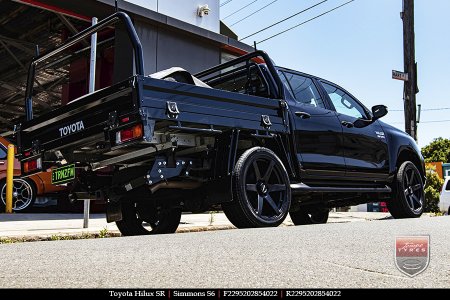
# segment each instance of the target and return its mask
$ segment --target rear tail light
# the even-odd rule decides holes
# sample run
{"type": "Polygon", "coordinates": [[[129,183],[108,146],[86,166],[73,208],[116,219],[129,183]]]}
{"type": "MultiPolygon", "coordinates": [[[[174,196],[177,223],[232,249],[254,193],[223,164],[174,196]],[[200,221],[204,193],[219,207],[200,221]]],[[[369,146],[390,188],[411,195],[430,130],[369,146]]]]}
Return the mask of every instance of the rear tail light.
{"type": "Polygon", "coordinates": [[[42,169],[42,159],[40,158],[37,159],[24,162],[23,167],[24,174],[25,173],[29,173],[38,170],[42,169]]]}
{"type": "Polygon", "coordinates": [[[116,144],[120,144],[133,140],[138,139],[143,137],[143,129],[142,124],[138,124],[128,128],[118,131],[116,134],[116,144]]]}

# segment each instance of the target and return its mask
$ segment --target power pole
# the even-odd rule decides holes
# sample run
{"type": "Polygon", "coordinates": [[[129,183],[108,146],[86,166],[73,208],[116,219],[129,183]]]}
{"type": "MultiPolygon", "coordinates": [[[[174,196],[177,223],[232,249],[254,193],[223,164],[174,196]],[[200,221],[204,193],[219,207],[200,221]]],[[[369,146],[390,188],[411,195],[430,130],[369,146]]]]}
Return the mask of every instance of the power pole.
{"type": "Polygon", "coordinates": [[[403,11],[401,15],[403,22],[404,50],[404,72],[408,75],[408,79],[404,84],[404,104],[405,126],[405,131],[417,141],[417,131],[416,108],[416,94],[418,93],[417,82],[417,65],[415,59],[415,44],[414,21],[414,0],[403,0],[403,11]]]}

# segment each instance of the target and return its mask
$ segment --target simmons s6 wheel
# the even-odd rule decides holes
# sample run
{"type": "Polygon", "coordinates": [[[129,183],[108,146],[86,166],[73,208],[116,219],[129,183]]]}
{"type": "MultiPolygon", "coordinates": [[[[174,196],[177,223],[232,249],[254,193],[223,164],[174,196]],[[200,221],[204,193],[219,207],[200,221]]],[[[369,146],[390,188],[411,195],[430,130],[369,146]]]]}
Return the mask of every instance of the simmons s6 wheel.
{"type": "Polygon", "coordinates": [[[290,216],[292,221],[295,225],[299,225],[320,224],[324,224],[327,222],[329,215],[329,210],[327,209],[314,208],[314,209],[303,210],[301,209],[297,211],[293,212],[290,212],[290,216]]]}
{"type": "Polygon", "coordinates": [[[274,152],[266,148],[259,147],[255,147],[248,150],[242,154],[235,166],[232,178],[233,200],[232,202],[221,204],[225,214],[232,224],[239,228],[264,227],[274,227],[280,225],[284,220],[289,212],[291,201],[291,193],[289,177],[281,161],[274,152]]]}
{"type": "Polygon", "coordinates": [[[167,234],[174,233],[177,229],[180,222],[182,211],[178,208],[158,208],[142,201],[135,202],[131,197],[122,198],[122,220],[115,223],[123,236],[129,236],[155,234],[167,234]]]}
{"type": "Polygon", "coordinates": [[[409,161],[406,161],[400,166],[393,185],[393,196],[391,200],[386,203],[389,211],[394,218],[417,218],[421,216],[424,210],[425,204],[424,186],[421,174],[413,163],[409,161]]]}

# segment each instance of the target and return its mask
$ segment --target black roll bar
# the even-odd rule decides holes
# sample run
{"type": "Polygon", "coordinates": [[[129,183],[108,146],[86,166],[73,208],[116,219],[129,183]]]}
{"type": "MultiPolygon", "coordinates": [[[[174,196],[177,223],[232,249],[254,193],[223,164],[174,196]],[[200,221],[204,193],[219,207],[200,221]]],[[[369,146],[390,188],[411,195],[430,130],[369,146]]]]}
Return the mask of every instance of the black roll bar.
{"type": "Polygon", "coordinates": [[[122,21],[126,27],[129,37],[133,47],[135,59],[136,74],[144,76],[144,63],[142,46],[133,24],[129,16],[123,12],[117,12],[98,22],[97,24],[87,28],[73,36],[69,38],[66,42],[52,50],[42,55],[33,58],[30,64],[28,73],[27,84],[25,99],[26,117],[27,121],[33,119],[33,115],[32,98],[33,90],[36,68],[37,64],[63,51],[79,42],[79,41],[108,26],[117,23],[118,21],[122,21]]]}
{"type": "Polygon", "coordinates": [[[193,76],[200,78],[230,67],[234,66],[239,63],[244,62],[256,57],[262,57],[264,60],[277,86],[278,94],[281,99],[284,97],[284,91],[283,84],[277,73],[277,71],[271,59],[267,53],[261,50],[259,50],[249,53],[227,62],[213,67],[200,72],[193,76]]]}

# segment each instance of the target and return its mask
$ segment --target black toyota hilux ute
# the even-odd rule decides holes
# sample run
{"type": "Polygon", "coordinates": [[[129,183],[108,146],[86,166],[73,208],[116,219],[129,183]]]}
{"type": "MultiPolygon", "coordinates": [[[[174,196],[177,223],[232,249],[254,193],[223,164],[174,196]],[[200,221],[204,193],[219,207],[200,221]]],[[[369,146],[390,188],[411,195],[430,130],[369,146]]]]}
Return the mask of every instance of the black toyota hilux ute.
{"type": "Polygon", "coordinates": [[[199,212],[221,209],[237,228],[279,226],[289,214],[295,225],[325,223],[331,208],[386,200],[390,213],[396,218],[412,218],[421,216],[425,205],[424,189],[425,175],[423,158],[414,140],[406,134],[380,121],[387,113],[386,106],[378,105],[369,110],[347,91],[335,84],[317,77],[275,66],[266,53],[257,51],[194,75],[178,68],[147,76],[144,70],[142,48],[129,17],[120,11],[72,37],[59,47],[33,59],[30,66],[26,99],[27,120],[16,126],[18,154],[25,176],[53,167],[53,183],[58,184],[70,182],[72,199],[105,199],[107,203],[107,221],[116,223],[123,235],[176,232],[182,212],[199,212]],[[33,84],[36,70],[46,62],[93,33],[121,21],[127,29],[134,51],[135,75],[124,81],[81,97],[60,108],[33,117],[33,84]]]}

